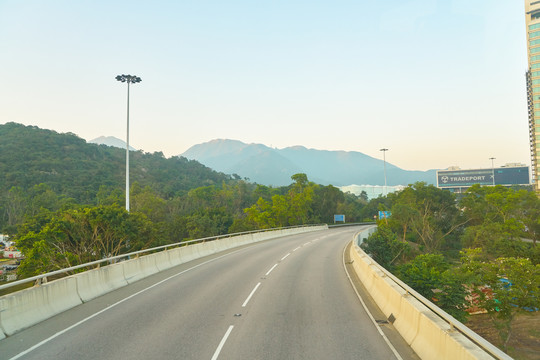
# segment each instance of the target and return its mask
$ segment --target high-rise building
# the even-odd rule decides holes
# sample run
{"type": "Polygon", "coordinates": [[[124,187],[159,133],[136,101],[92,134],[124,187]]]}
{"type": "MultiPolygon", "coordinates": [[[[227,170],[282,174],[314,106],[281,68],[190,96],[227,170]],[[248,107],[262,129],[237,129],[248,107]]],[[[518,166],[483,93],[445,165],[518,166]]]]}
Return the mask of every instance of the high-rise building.
{"type": "Polygon", "coordinates": [[[531,172],[533,185],[536,192],[540,197],[540,0],[525,0],[525,10],[527,37],[528,69],[526,74],[528,107],[529,131],[531,158],[531,172]]]}

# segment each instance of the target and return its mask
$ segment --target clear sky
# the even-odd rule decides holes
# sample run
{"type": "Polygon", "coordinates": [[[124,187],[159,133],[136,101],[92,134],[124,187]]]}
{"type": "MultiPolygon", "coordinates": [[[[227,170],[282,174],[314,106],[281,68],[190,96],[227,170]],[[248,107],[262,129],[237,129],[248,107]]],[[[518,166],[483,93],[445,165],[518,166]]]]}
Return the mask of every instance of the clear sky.
{"type": "Polygon", "coordinates": [[[131,87],[130,145],[148,152],[161,151],[167,156],[178,155],[194,145],[222,137],[280,148],[297,145],[324,150],[358,151],[382,159],[381,148],[387,148],[386,161],[408,170],[442,169],[454,165],[464,168],[491,167],[490,157],[495,157],[495,167],[512,161],[530,165],[525,77],[527,67],[524,4],[522,0],[302,0],[180,0],[176,1],[52,0],[0,0],[0,123],[14,122],[75,134],[87,140],[102,136],[126,137],[126,85],[115,81],[116,74],[140,75],[142,82],[131,87]]]}

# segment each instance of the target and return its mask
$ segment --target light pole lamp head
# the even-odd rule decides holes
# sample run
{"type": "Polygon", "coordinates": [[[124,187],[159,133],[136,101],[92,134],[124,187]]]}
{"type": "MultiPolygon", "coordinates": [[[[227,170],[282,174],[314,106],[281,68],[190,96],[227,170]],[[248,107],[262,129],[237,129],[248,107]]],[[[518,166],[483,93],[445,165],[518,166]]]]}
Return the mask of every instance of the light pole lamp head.
{"type": "Polygon", "coordinates": [[[123,74],[121,75],[117,75],[115,78],[116,80],[121,82],[136,83],[141,82],[142,80],[140,77],[132,75],[127,75],[123,74]]]}

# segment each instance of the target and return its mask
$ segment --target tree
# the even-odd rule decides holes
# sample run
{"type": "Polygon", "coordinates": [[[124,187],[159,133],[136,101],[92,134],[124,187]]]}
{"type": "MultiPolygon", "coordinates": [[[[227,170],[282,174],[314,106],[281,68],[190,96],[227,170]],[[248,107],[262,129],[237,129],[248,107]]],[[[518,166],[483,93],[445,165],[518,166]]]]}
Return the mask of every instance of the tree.
{"type": "MultiPolygon", "coordinates": [[[[345,201],[345,195],[337,188],[331,185],[323,186],[317,185],[313,187],[312,208],[314,217],[313,222],[321,222],[329,223],[333,222],[333,216],[339,213],[338,210],[345,201]]],[[[346,214],[349,215],[353,214],[346,214]]]]}
{"type": "Polygon", "coordinates": [[[537,310],[540,306],[540,264],[533,265],[529,259],[508,257],[499,258],[494,261],[485,262],[479,260],[480,249],[471,250],[463,252],[461,271],[469,277],[472,289],[479,299],[479,306],[488,311],[494,325],[498,330],[505,352],[512,333],[512,323],[516,315],[522,313],[527,313],[531,310],[537,310]],[[487,295],[481,290],[486,287],[492,291],[487,295]]]}
{"type": "Polygon", "coordinates": [[[410,262],[399,266],[397,270],[397,276],[408,285],[428,299],[431,300],[441,308],[458,320],[463,322],[467,318],[465,298],[467,294],[467,290],[463,285],[463,275],[450,266],[442,254],[422,254],[417,256],[410,262]]]}
{"type": "Polygon", "coordinates": [[[395,196],[392,207],[392,218],[391,222],[401,227],[404,239],[410,230],[414,236],[416,241],[421,244],[426,253],[434,253],[440,250],[449,243],[448,238],[457,230],[467,223],[468,219],[461,219],[459,210],[456,205],[454,195],[448,191],[439,189],[432,185],[427,185],[421,181],[410,185],[395,196]]]}
{"type": "Polygon", "coordinates": [[[307,223],[312,214],[313,185],[309,185],[305,174],[296,174],[291,177],[295,182],[290,188],[286,195],[282,195],[276,194],[272,196],[271,202],[266,200],[261,197],[258,199],[257,203],[244,210],[248,217],[248,221],[256,225],[260,228],[265,228],[282,227],[294,225],[299,225],[307,223]]]}
{"type": "MultiPolygon", "coordinates": [[[[15,239],[17,246],[26,255],[19,269],[20,276],[30,276],[93,261],[144,248],[157,244],[154,239],[152,225],[143,214],[134,212],[129,213],[119,206],[102,206],[68,210],[52,214],[39,230],[30,230],[26,233],[20,232],[15,239]]],[[[32,227],[22,227],[28,230],[32,227]]]]}
{"type": "Polygon", "coordinates": [[[381,224],[374,233],[370,235],[366,241],[361,246],[363,250],[367,253],[380,265],[389,270],[393,269],[395,267],[395,263],[399,258],[404,259],[410,250],[408,244],[398,240],[396,236],[387,225],[381,224]]]}
{"type": "Polygon", "coordinates": [[[534,193],[523,190],[515,190],[501,186],[491,187],[482,187],[475,185],[469,189],[460,202],[460,207],[463,208],[464,215],[469,221],[470,226],[466,230],[463,237],[464,247],[481,247],[485,250],[483,254],[484,258],[488,257],[494,259],[501,256],[510,257],[529,257],[531,250],[531,245],[522,242],[522,238],[527,238],[533,240],[532,248],[536,247],[536,242],[540,232],[540,200],[534,193]]]}

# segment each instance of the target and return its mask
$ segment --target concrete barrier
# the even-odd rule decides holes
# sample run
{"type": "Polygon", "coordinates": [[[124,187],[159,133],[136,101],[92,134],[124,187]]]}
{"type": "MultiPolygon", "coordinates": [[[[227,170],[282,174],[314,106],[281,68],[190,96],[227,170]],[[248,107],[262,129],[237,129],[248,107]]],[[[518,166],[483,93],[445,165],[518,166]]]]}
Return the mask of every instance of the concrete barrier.
{"type": "MultiPolygon", "coordinates": [[[[350,249],[350,254],[354,270],[357,275],[375,302],[388,319],[391,315],[395,320],[393,325],[403,338],[412,348],[420,358],[425,359],[459,360],[480,359],[494,359],[491,355],[456,329],[417,299],[408,293],[413,289],[406,290],[387,275],[383,269],[374,261],[357,245],[358,241],[354,241],[350,249]]],[[[504,353],[500,352],[498,358],[509,359],[504,353]]],[[[492,351],[499,351],[494,346],[492,351]]],[[[359,238],[366,234],[358,234],[359,238]]],[[[421,300],[427,302],[427,298],[421,300]]]]}
{"type": "Polygon", "coordinates": [[[188,246],[180,247],[180,249],[181,255],[183,259],[183,263],[188,262],[195,259],[199,257],[198,250],[199,249],[192,245],[188,246]]]}
{"type": "Polygon", "coordinates": [[[147,256],[151,256],[155,258],[156,267],[158,268],[158,271],[164,271],[174,266],[171,262],[171,255],[170,251],[161,251],[147,256]]]}
{"type": "Polygon", "coordinates": [[[202,257],[214,254],[214,253],[218,252],[219,246],[217,245],[219,241],[212,241],[208,242],[204,242],[192,246],[196,246],[199,253],[199,256],[202,257]]]}
{"type": "Polygon", "coordinates": [[[155,259],[152,255],[148,255],[126,261],[122,263],[124,268],[124,277],[128,284],[135,282],[158,272],[159,270],[156,264],[155,259]]]}
{"type": "Polygon", "coordinates": [[[76,280],[77,288],[77,292],[80,298],[83,302],[86,302],[114,290],[127,285],[127,281],[125,280],[123,263],[118,263],[87,271],[73,276],[76,280]]]}
{"type": "Polygon", "coordinates": [[[185,262],[185,261],[182,256],[182,247],[178,247],[167,251],[169,254],[169,260],[172,266],[176,266],[181,264],[185,262]]]}
{"type": "Polygon", "coordinates": [[[77,288],[76,279],[72,277],[68,277],[45,284],[0,297],[0,307],[2,316],[1,321],[1,326],[5,334],[9,336],[19,331],[83,303],[77,294],[77,288]]]}
{"type": "Polygon", "coordinates": [[[82,303],[166,269],[205,256],[236,247],[255,242],[267,240],[290,234],[327,229],[325,225],[316,227],[289,229],[285,231],[280,230],[258,233],[253,233],[181,247],[148,255],[95,269],[69,277],[0,297],[0,340],[17,332],[82,303]]]}

